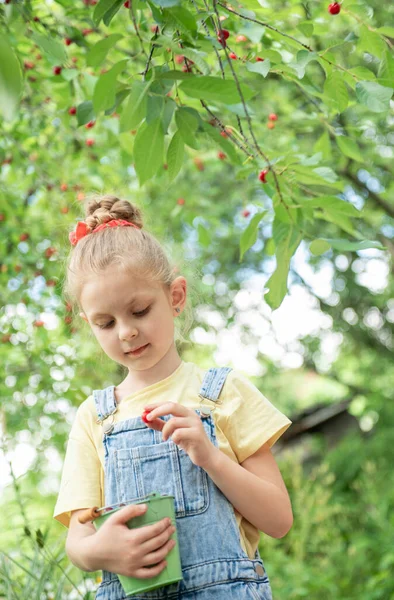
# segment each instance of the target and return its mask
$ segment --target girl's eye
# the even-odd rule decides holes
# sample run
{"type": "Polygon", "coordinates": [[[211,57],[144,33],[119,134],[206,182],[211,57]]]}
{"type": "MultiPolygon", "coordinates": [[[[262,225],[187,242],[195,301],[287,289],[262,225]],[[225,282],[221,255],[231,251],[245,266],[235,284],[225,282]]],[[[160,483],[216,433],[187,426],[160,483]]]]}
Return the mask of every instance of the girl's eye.
{"type": "Polygon", "coordinates": [[[101,329],[109,328],[113,323],[113,321],[111,321],[108,323],[103,325],[99,325],[97,326],[101,329]]]}
{"type": "Polygon", "coordinates": [[[142,311],[135,313],[134,314],[134,315],[139,317],[143,316],[149,312],[150,308],[149,305],[147,308],[142,311]]]}
{"type": "MultiPolygon", "coordinates": [[[[150,308],[150,306],[147,307],[147,308],[142,311],[134,313],[135,316],[140,317],[144,316],[145,315],[149,312],[150,308]]],[[[113,324],[114,322],[113,320],[103,325],[98,325],[99,328],[102,329],[110,328],[113,324]]]]}

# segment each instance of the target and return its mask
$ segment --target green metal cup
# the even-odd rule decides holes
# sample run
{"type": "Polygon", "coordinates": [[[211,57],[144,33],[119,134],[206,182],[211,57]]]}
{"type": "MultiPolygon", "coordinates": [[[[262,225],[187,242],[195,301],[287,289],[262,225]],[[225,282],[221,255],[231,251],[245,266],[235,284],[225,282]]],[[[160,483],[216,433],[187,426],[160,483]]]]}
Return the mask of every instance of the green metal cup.
{"type": "MultiPolygon", "coordinates": [[[[170,551],[165,558],[167,565],[163,571],[157,576],[147,579],[140,579],[121,575],[117,575],[126,595],[130,596],[175,583],[183,579],[177,535],[177,531],[170,537],[176,541],[176,545],[170,551]]],[[[129,528],[139,528],[144,526],[151,525],[167,517],[171,519],[173,525],[176,527],[174,496],[162,496],[158,493],[154,493],[131,504],[147,504],[148,508],[144,514],[139,516],[134,517],[126,523],[129,528]]],[[[92,522],[97,531],[112,514],[128,504],[127,503],[113,507],[108,507],[100,510],[106,511],[92,522]]]]}

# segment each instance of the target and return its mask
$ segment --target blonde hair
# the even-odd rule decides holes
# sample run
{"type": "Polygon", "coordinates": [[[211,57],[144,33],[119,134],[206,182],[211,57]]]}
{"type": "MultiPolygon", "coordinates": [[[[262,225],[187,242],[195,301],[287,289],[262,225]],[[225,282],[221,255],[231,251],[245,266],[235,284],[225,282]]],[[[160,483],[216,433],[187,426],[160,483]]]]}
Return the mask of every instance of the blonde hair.
{"type": "MultiPolygon", "coordinates": [[[[136,205],[112,195],[103,195],[93,194],[85,200],[85,222],[91,230],[86,236],[80,239],[69,255],[66,266],[66,274],[63,293],[75,311],[81,308],[80,299],[84,281],[90,273],[98,274],[111,266],[119,266],[132,272],[134,276],[150,282],[159,282],[169,290],[171,284],[181,272],[180,262],[186,262],[177,260],[177,265],[171,265],[162,246],[154,236],[143,228],[142,212],[136,205]],[[112,227],[104,229],[91,235],[95,228],[113,219],[121,219],[134,224],[138,227],[112,227]]],[[[194,319],[190,299],[191,294],[196,293],[196,287],[189,281],[197,275],[194,268],[194,273],[188,277],[188,297],[184,310],[175,320],[175,342],[187,343],[185,336],[190,329],[194,319]]]]}

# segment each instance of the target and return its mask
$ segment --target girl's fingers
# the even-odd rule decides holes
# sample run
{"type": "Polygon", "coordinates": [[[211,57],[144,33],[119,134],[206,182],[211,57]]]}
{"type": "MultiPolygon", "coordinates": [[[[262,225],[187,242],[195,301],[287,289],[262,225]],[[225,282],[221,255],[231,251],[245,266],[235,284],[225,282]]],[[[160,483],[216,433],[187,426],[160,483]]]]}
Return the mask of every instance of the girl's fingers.
{"type": "Polygon", "coordinates": [[[169,402],[158,406],[152,405],[145,406],[145,410],[149,411],[148,416],[152,419],[170,414],[177,416],[184,417],[189,415],[191,411],[187,408],[177,403],[169,402]]]}
{"type": "Polygon", "coordinates": [[[176,420],[172,419],[165,423],[165,424],[162,430],[163,440],[164,441],[166,441],[177,429],[184,428],[189,428],[192,426],[191,425],[186,419],[174,421],[176,420]]]}

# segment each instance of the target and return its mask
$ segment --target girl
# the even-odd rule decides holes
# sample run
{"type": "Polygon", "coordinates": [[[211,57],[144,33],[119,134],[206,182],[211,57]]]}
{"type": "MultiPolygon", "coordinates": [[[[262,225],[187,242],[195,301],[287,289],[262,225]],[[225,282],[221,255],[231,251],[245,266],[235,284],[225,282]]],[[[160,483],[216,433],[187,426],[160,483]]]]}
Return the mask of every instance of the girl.
{"type": "Polygon", "coordinates": [[[155,491],[175,497],[176,524],[183,577],[181,581],[132,597],[141,598],[195,600],[268,600],[272,598],[269,580],[258,550],[259,530],[277,539],[286,535],[292,524],[292,511],[288,493],[270,448],[292,422],[271,404],[243,374],[228,367],[205,371],[194,363],[181,361],[174,340],[174,320],[186,309],[187,283],[183,276],[176,277],[161,246],[156,239],[142,228],[141,211],[135,206],[111,195],[88,201],[85,218],[69,236],[73,249],[68,263],[65,292],[89,325],[100,346],[109,357],[127,369],[127,376],[120,384],[95,391],[79,407],[70,433],[54,517],[68,528],[66,551],[73,564],[85,571],[103,570],[96,600],[123,600],[124,594],[117,574],[146,579],[158,575],[166,566],[166,556],[174,546],[174,530],[165,519],[151,526],[129,529],[125,523],[141,513],[143,505],[131,504],[114,513],[97,531],[92,523],[80,523],[77,516],[88,508],[137,501],[155,491]]]}

